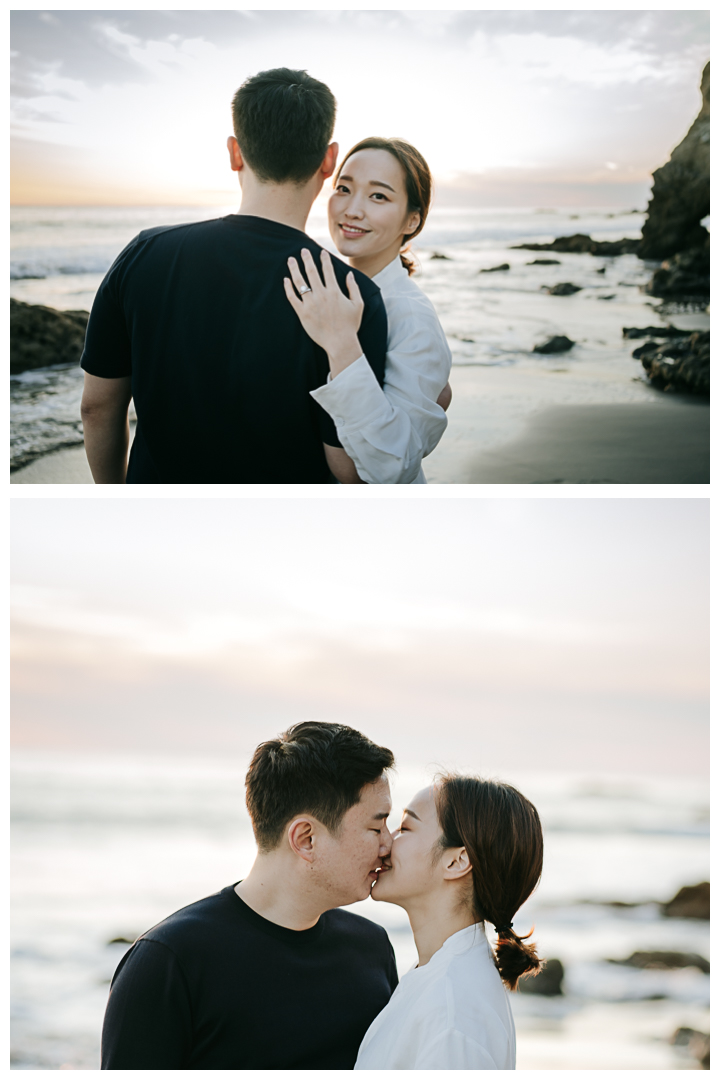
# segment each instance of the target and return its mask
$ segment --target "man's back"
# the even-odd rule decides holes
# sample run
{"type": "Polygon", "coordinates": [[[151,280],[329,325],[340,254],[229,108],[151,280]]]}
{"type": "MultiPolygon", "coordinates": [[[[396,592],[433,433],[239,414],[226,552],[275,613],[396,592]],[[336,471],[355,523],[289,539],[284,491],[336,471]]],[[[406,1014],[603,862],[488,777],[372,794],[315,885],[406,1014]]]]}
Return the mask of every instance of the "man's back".
{"type": "MultiPolygon", "coordinates": [[[[317,256],[320,247],[299,230],[261,217],[233,215],[204,222],[142,232],[119,256],[99,289],[90,319],[82,365],[91,375],[114,378],[131,375],[138,425],[128,471],[127,483],[332,483],[322,444],[341,446],[331,419],[308,394],[325,382],[329,371],[326,355],[306,335],[285,296],[282,278],[288,275],[287,258],[307,246],[317,256]]],[[[366,304],[359,338],[367,358],[382,383],[388,330],[379,291],[368,278],[355,274],[366,304]]],[[[334,259],[337,277],[342,283],[349,267],[334,259]]]]}
{"type": "Polygon", "coordinates": [[[339,909],[328,911],[309,930],[294,931],[270,922],[247,906],[231,886],[181,910],[144,934],[124,957],[113,979],[103,1032],[102,1069],[352,1069],[365,1031],[388,1001],[398,981],[393,952],[385,931],[374,923],[339,909]]]}

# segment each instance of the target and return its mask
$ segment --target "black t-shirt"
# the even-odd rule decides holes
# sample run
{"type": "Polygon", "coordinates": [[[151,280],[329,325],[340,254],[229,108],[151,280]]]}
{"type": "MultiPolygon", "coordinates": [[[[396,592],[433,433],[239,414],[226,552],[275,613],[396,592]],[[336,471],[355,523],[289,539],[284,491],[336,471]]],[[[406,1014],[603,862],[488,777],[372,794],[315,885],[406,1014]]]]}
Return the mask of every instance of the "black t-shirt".
{"type": "Polygon", "coordinates": [[[328,911],[309,930],[295,931],[267,921],[244,903],[230,886],[211,896],[183,908],[141,936],[123,958],[113,978],[102,1035],[102,1069],[280,1069],[303,1070],[352,1069],[365,1031],[388,1001],[398,981],[394,952],[384,929],[373,922],[338,908],[328,911]]]}
{"type": "MultiPolygon", "coordinates": [[[[321,444],[341,446],[333,421],[308,393],[326,382],[329,369],[326,354],[307,336],[283,289],[288,257],[294,255],[302,266],[301,247],[308,247],[318,264],[321,247],[303,232],[263,218],[233,214],[209,221],[144,230],[121,252],[101,284],[92,307],[81,366],[92,375],[109,378],[130,376],[138,422],[128,468],[127,483],[334,483],[321,444]]],[[[382,386],[387,344],[387,322],[379,288],[360,272],[354,273],[365,303],[359,338],[366,357],[382,386]]],[[[333,257],[337,279],[343,288],[349,266],[333,257]]]]}

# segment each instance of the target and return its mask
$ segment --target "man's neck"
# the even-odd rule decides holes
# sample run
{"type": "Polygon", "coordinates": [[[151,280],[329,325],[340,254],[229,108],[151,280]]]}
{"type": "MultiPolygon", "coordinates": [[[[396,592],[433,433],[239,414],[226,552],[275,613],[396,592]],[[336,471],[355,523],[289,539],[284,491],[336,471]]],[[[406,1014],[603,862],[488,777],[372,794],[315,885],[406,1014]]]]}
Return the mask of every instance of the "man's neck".
{"type": "Polygon", "coordinates": [[[294,880],[287,867],[268,857],[258,856],[251,870],[245,878],[235,886],[235,893],[254,911],[269,921],[293,930],[305,930],[314,926],[327,908],[318,897],[309,892],[299,880],[294,880]]]}
{"type": "Polygon", "coordinates": [[[263,218],[304,232],[311,207],[316,194],[305,187],[299,188],[294,185],[282,185],[255,185],[243,189],[241,205],[238,214],[263,218]]]}

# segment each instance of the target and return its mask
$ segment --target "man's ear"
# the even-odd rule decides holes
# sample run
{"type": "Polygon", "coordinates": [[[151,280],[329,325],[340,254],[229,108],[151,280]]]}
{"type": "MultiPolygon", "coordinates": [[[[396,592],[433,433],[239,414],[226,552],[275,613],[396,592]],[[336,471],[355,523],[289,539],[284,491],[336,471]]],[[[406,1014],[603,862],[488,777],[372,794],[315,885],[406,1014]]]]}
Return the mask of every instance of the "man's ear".
{"type": "Polygon", "coordinates": [[[244,163],[237,139],[233,136],[229,136],[227,140],[227,146],[229,153],[231,170],[239,172],[244,168],[244,163]]]}
{"type": "Polygon", "coordinates": [[[337,162],[339,147],[338,142],[334,142],[329,145],[321,166],[320,171],[323,181],[331,176],[335,169],[337,162]]]}
{"type": "Polygon", "coordinates": [[[309,817],[300,817],[293,820],[288,827],[287,837],[291,850],[302,859],[311,863],[315,861],[316,852],[315,843],[315,822],[309,817]]]}
{"type": "Polygon", "coordinates": [[[466,876],[472,869],[467,852],[466,847],[447,849],[443,852],[443,865],[444,871],[443,876],[445,880],[458,880],[466,876]]]}

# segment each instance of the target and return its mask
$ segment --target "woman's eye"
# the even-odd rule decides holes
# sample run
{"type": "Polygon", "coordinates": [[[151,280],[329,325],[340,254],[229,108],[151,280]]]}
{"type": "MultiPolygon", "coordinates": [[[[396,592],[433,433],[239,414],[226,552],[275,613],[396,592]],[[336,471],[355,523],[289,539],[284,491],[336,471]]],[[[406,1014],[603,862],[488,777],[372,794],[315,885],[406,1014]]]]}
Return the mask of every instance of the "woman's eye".
{"type": "Polygon", "coordinates": [[[384,194],[377,192],[372,194],[371,198],[376,198],[380,200],[387,200],[387,198],[384,194]]]}
{"type": "Polygon", "coordinates": [[[349,189],[343,185],[337,185],[335,189],[335,192],[343,193],[347,193],[349,189]]]}

